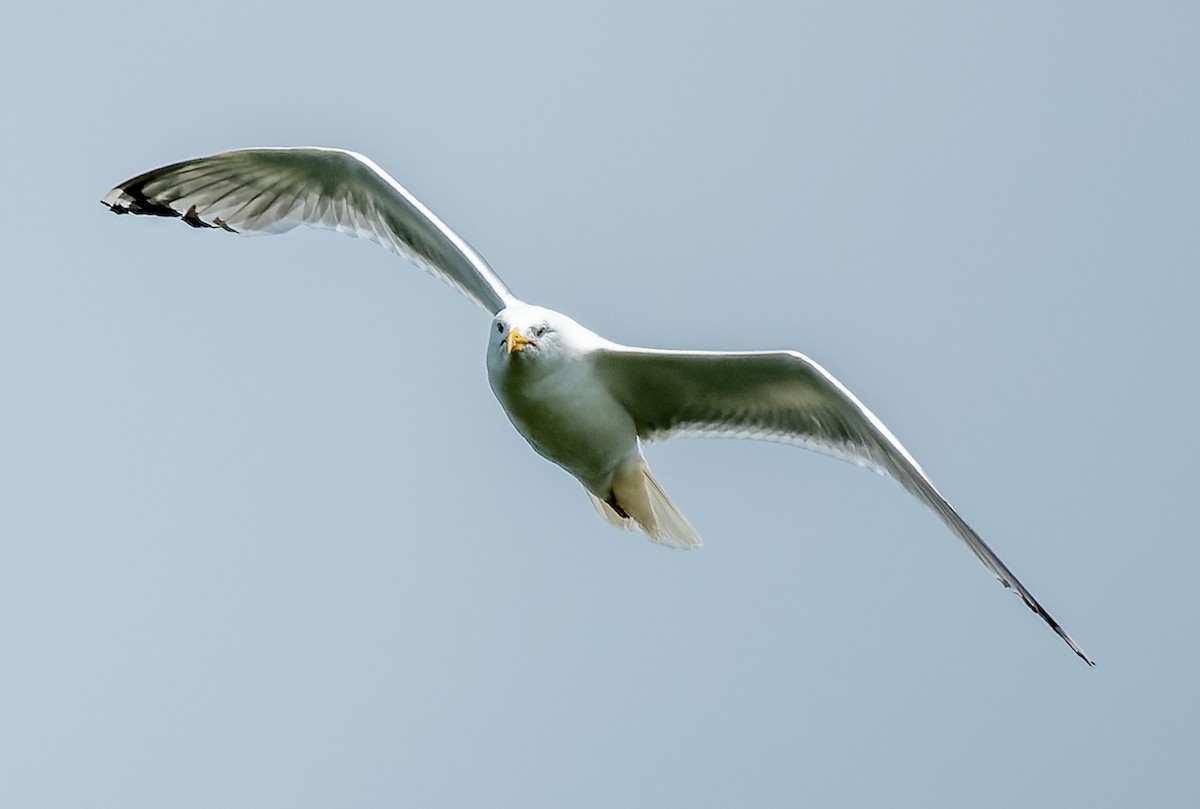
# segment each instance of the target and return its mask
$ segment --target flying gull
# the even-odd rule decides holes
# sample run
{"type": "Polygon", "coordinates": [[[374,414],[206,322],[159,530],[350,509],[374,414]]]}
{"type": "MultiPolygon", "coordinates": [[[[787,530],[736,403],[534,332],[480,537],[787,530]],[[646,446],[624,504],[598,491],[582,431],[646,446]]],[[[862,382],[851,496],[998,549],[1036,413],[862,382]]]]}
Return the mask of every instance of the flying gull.
{"type": "Polygon", "coordinates": [[[1090,666],[1093,662],[938,491],[908,451],[850,391],[810,358],[793,351],[731,352],[659,350],[626,346],[607,340],[562,313],[520,301],[477,252],[375,163],[349,150],[304,147],[237,150],[169,165],[137,176],[109,191],[101,200],[113,212],[181,218],[188,226],[240,233],[281,233],[301,224],[369,239],[407,258],[453,286],[492,316],[486,361],[490,386],[513,425],[537,452],[579,479],[598,513],[613,527],[641,530],[653,541],[680,548],[699,547],[701,537],[658,484],[644,459],[642,444],[672,436],[747,437],[798,445],[888,474],[938,515],[1005,587],[1014,591],[1090,666]]]}

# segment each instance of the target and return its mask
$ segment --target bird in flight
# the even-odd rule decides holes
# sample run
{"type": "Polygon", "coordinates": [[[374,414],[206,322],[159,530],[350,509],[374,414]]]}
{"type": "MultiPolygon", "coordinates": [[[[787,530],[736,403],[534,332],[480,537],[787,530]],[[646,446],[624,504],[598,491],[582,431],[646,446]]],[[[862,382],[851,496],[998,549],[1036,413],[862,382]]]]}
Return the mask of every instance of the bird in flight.
{"type": "Polygon", "coordinates": [[[939,492],[912,456],[872,412],[816,362],[794,351],[728,352],[663,350],[626,346],[603,338],[562,313],[519,300],[478,253],[374,162],[359,154],[340,149],[303,147],[235,150],[153,169],[115,187],[100,200],[113,212],[180,218],[189,226],[249,234],[281,233],[301,224],[369,239],[407,258],[459,290],[492,317],[486,360],[490,386],[513,425],[535,451],[579,479],[597,512],[613,527],[641,530],[653,541],[680,548],[699,547],[700,536],[659,485],[643,457],[642,444],[672,436],[743,437],[795,444],[887,474],[937,514],[1004,586],[1014,591],[1089,665],[1095,664],[939,492]]]}

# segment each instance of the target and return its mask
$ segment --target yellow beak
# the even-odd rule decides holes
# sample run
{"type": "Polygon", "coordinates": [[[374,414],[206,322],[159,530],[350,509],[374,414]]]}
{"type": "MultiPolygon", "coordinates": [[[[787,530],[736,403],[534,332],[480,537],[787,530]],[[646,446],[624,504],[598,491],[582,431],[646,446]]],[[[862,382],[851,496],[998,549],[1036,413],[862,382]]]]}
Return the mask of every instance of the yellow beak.
{"type": "Polygon", "coordinates": [[[509,333],[506,339],[507,350],[509,354],[522,351],[526,345],[531,343],[532,341],[520,334],[518,329],[514,327],[509,333]]]}

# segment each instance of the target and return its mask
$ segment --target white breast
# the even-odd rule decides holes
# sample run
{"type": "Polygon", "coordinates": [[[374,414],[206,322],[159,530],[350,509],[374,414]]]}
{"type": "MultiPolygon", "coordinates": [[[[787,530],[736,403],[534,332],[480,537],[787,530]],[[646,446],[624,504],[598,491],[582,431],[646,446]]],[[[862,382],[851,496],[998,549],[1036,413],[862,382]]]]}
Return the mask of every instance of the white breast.
{"type": "Polygon", "coordinates": [[[511,361],[489,362],[489,379],[494,392],[512,423],[538,453],[567,470],[592,491],[607,492],[613,472],[638,451],[634,419],[612,397],[594,372],[589,358],[584,355],[567,358],[542,356],[531,362],[514,356],[511,361]]]}

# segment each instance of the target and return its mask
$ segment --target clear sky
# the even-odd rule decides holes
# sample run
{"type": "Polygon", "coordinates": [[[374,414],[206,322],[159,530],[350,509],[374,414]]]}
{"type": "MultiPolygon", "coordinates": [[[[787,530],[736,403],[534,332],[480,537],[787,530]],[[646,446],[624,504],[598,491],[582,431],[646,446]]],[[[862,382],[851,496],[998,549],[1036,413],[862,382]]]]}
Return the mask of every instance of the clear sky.
{"type": "Polygon", "coordinates": [[[0,805],[8,807],[955,807],[1183,806],[1197,797],[1197,427],[1200,16],[1194,3],[1006,3],[539,3],[17,4],[0,27],[4,256],[0,264],[0,805]],[[113,184],[159,164],[245,145],[347,146],[373,157],[480,251],[523,299],[560,309],[615,341],[665,348],[800,349],[831,370],[889,425],[968,520],[1099,663],[1091,670],[992,578],[937,519],[886,478],[794,448],[749,442],[673,441],[647,450],[658,479],[707,540],[698,552],[671,551],[603,525],[572,478],[535,455],[509,425],[485,382],[486,317],[452,290],[373,245],[314,231],[254,240],[106,213],[97,200],[113,184]]]}

